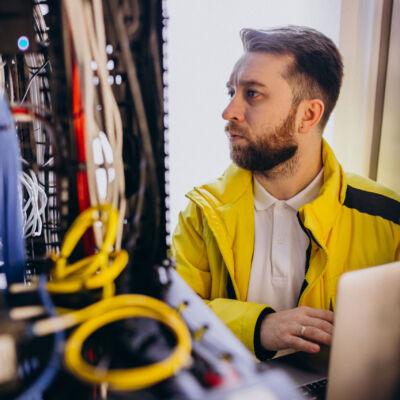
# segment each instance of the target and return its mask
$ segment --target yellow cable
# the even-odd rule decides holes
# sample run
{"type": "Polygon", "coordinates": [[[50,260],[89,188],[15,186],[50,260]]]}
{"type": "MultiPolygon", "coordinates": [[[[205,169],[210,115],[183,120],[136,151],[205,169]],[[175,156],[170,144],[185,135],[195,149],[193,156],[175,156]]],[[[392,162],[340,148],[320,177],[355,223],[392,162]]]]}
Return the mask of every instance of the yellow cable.
{"type": "Polygon", "coordinates": [[[52,293],[64,294],[71,293],[86,289],[91,290],[100,288],[113,282],[120,274],[127,264],[129,258],[128,253],[124,250],[119,250],[119,251],[111,253],[112,261],[109,265],[105,265],[99,273],[91,275],[90,277],[82,276],[73,276],[60,281],[51,281],[47,283],[47,289],[52,293]]]}
{"type": "Polygon", "coordinates": [[[89,306],[83,309],[36,322],[33,327],[35,334],[41,336],[63,329],[68,329],[82,323],[71,336],[67,343],[65,351],[65,361],[68,368],[82,379],[94,383],[106,383],[118,390],[137,390],[152,385],[169,377],[189,362],[191,350],[191,339],[189,331],[177,312],[162,302],[153,298],[141,295],[124,295],[113,297],[115,290],[114,281],[128,262],[128,253],[124,250],[112,251],[116,236],[118,221],[118,212],[110,205],[98,205],[85,210],[75,221],[67,233],[59,256],[54,256],[55,266],[53,273],[54,280],[47,283],[48,290],[53,293],[67,293],[103,288],[103,300],[89,306]],[[175,333],[177,344],[169,357],[152,365],[128,369],[109,370],[93,366],[82,359],[82,346],[86,339],[99,328],[115,321],[134,317],[146,317],[162,322],[175,333]],[[97,254],[87,257],[72,264],[68,264],[67,260],[81,237],[90,226],[94,226],[100,221],[103,227],[104,237],[101,248],[97,254]]]}
{"type": "Polygon", "coordinates": [[[124,250],[120,250],[110,254],[114,259],[112,263],[103,271],[89,278],[85,283],[85,288],[90,289],[95,289],[101,287],[107,283],[112,282],[116,279],[125,267],[127,263],[129,258],[128,253],[124,250]]]}
{"type": "Polygon", "coordinates": [[[53,259],[56,264],[52,273],[54,279],[47,283],[47,289],[52,293],[64,294],[76,292],[83,290],[90,290],[103,288],[103,298],[107,298],[113,296],[115,292],[115,286],[113,282],[119,275],[127,264],[129,258],[127,252],[123,250],[112,252],[113,246],[116,239],[118,223],[118,211],[111,205],[107,204],[103,204],[88,208],[78,216],[66,234],[65,239],[62,245],[60,255],[54,255],[53,259]],[[68,264],[68,258],[83,235],[89,227],[96,225],[101,222],[104,234],[102,245],[98,253],[80,260],[72,264],[68,264]]]}
{"type": "Polygon", "coordinates": [[[60,255],[55,255],[55,276],[56,280],[65,278],[68,275],[74,272],[79,267],[82,260],[70,265],[67,265],[67,258],[70,256],[76,245],[89,227],[94,227],[97,223],[101,222],[103,226],[104,236],[102,245],[98,253],[90,257],[96,261],[96,257],[102,257],[104,253],[108,253],[112,251],[112,248],[115,242],[118,222],[118,212],[111,204],[103,204],[88,208],[79,215],[69,229],[62,245],[60,255]]]}
{"type": "Polygon", "coordinates": [[[96,384],[105,382],[115,389],[120,390],[138,390],[155,384],[171,376],[190,361],[191,345],[191,339],[189,331],[177,312],[162,302],[153,298],[141,295],[124,295],[102,301],[76,313],[76,321],[93,313],[97,315],[85,322],[73,332],[66,345],[65,354],[65,361],[68,368],[79,377],[84,380],[96,384]],[[109,370],[88,364],[82,357],[82,347],[86,339],[99,328],[116,321],[133,317],[145,317],[157,320],[163,323],[173,331],[177,339],[177,343],[171,355],[163,360],[148,366],[126,369],[109,370]]]}

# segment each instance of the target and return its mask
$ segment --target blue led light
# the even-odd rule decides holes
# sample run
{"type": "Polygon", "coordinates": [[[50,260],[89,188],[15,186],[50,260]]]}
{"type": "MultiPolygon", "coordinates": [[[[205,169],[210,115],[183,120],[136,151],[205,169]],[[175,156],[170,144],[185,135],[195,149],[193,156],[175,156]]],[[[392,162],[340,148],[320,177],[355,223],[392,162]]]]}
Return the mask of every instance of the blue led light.
{"type": "Polygon", "coordinates": [[[24,51],[26,51],[29,47],[29,41],[28,37],[24,36],[22,36],[18,38],[18,46],[19,50],[24,51]]]}

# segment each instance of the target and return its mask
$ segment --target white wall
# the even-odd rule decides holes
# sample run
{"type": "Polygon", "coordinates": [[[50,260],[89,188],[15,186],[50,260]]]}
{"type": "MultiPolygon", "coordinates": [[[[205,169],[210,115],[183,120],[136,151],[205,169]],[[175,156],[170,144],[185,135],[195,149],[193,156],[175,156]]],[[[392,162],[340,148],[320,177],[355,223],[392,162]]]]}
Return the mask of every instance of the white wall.
{"type": "MultiPolygon", "coordinates": [[[[195,186],[214,179],[220,175],[230,162],[228,144],[224,131],[224,123],[220,115],[228,100],[225,84],[229,77],[233,65],[243,52],[238,32],[242,27],[263,28],[279,25],[293,24],[310,26],[324,33],[338,43],[342,0],[167,0],[167,10],[169,17],[167,55],[166,63],[168,67],[169,152],[170,182],[170,228],[173,229],[177,222],[178,214],[187,204],[185,193],[195,186]]],[[[330,143],[333,136],[332,123],[329,123],[324,135],[330,143]]]]}

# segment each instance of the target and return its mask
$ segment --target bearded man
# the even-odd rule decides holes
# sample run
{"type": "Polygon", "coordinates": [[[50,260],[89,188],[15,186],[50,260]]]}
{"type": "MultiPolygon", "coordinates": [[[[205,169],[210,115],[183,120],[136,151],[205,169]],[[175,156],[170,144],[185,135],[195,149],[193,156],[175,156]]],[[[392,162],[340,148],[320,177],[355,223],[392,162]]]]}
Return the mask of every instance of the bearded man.
{"type": "Polygon", "coordinates": [[[262,360],[272,356],[279,350],[292,349],[316,354],[322,345],[331,345],[337,282],[343,272],[383,264],[400,259],[400,196],[368,179],[344,172],[327,143],[322,139],[322,133],[339,95],[343,72],[342,58],[334,43],[321,33],[306,27],[290,26],[265,30],[244,29],[240,32],[245,52],[235,65],[227,85],[230,101],[223,113],[233,163],[218,180],[195,189],[187,194],[189,205],[181,214],[173,238],[173,250],[178,272],[255,355],[262,360]]]}

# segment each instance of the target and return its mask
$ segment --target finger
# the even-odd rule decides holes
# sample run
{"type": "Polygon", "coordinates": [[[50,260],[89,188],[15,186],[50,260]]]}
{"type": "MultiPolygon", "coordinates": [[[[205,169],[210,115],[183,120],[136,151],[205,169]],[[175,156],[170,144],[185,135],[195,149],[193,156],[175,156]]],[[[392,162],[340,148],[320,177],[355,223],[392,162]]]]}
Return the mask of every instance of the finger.
{"type": "Polygon", "coordinates": [[[316,353],[320,351],[320,346],[316,343],[311,342],[303,338],[301,338],[297,336],[289,336],[291,337],[287,340],[288,348],[292,348],[299,351],[303,351],[309,353],[316,353]]]}
{"type": "Polygon", "coordinates": [[[302,337],[313,341],[322,344],[329,346],[331,345],[332,337],[332,335],[318,328],[317,328],[310,326],[306,326],[302,331],[302,337]]]}
{"type": "Polygon", "coordinates": [[[320,329],[324,331],[329,334],[332,334],[333,330],[333,324],[325,320],[317,318],[307,318],[303,323],[304,326],[308,326],[320,329]]]}
{"type": "Polygon", "coordinates": [[[316,318],[322,319],[328,322],[333,323],[334,319],[334,314],[333,312],[329,310],[317,309],[309,307],[303,306],[301,306],[300,309],[303,309],[308,316],[316,318]]]}

